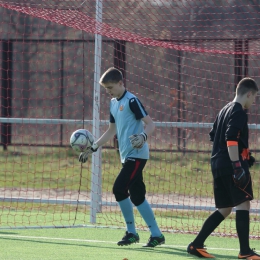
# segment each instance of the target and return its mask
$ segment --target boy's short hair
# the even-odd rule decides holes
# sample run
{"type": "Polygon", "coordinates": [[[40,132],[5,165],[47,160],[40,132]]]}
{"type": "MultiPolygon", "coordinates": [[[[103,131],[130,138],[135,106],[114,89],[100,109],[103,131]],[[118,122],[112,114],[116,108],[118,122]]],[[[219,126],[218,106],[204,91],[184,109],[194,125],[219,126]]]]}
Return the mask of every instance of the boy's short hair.
{"type": "Polygon", "coordinates": [[[118,82],[123,80],[123,75],[121,71],[113,67],[110,68],[105,72],[104,73],[101,77],[99,83],[102,85],[109,83],[118,83],[118,82]]]}
{"type": "Polygon", "coordinates": [[[252,78],[246,77],[241,80],[240,81],[237,86],[236,90],[236,94],[239,95],[243,95],[251,91],[251,92],[255,93],[259,90],[257,85],[255,81],[252,78]]]}

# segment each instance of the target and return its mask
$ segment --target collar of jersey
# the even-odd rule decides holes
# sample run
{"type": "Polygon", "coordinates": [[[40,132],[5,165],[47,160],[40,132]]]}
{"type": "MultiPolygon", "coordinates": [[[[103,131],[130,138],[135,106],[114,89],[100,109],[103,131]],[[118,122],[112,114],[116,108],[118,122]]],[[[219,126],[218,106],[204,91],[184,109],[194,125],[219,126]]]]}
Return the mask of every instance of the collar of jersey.
{"type": "Polygon", "coordinates": [[[127,91],[126,89],[125,91],[121,97],[116,99],[118,100],[116,101],[120,101],[125,95],[127,91]]]}

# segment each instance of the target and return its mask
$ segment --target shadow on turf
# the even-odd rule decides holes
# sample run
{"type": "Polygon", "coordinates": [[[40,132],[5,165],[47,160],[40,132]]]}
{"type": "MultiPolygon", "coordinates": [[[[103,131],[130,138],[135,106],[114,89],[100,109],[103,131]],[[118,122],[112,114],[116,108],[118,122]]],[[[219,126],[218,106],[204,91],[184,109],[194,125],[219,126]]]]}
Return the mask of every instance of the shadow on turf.
{"type": "MultiPolygon", "coordinates": [[[[106,247],[98,245],[92,245],[80,244],[72,243],[66,243],[62,242],[60,243],[56,241],[55,242],[45,241],[39,241],[35,240],[25,239],[6,237],[0,237],[1,240],[5,239],[6,240],[12,240],[25,242],[25,241],[33,243],[47,244],[56,245],[73,246],[77,246],[93,248],[97,248],[101,249],[101,248],[105,249],[122,250],[127,250],[125,251],[133,250],[143,252],[152,252],[155,254],[162,254],[184,256],[188,257],[190,259],[199,259],[198,257],[191,255],[187,253],[186,249],[180,249],[168,247],[164,247],[158,246],[155,248],[151,248],[143,247],[140,245],[141,247],[139,248],[128,246],[122,246],[116,247],[116,243],[114,247],[110,246],[106,246],[106,247]]],[[[227,259],[227,256],[220,255],[214,253],[213,255],[218,259],[227,259]]],[[[228,259],[233,259],[233,257],[229,255],[228,259]]],[[[234,258],[236,258],[235,255],[234,258]]]]}
{"type": "Polygon", "coordinates": [[[4,231],[0,231],[0,234],[14,234],[12,235],[17,234],[19,233],[7,231],[7,232],[4,231]]]}
{"type": "MultiPolygon", "coordinates": [[[[214,255],[216,259],[237,259],[237,256],[225,256],[214,253],[211,254],[214,255]]],[[[179,251],[181,252],[185,251],[186,255],[187,256],[191,259],[201,259],[193,255],[188,254],[186,250],[174,248],[173,250],[175,251],[179,251]]]]}
{"type": "MultiPolygon", "coordinates": [[[[116,243],[113,247],[111,246],[106,246],[96,245],[76,244],[76,242],[74,243],[66,243],[62,242],[60,243],[56,241],[55,242],[34,240],[26,239],[15,238],[7,237],[1,237],[0,239],[3,240],[8,240],[26,242],[44,244],[56,245],[73,246],[78,246],[85,247],[102,249],[123,250],[127,251],[132,250],[143,252],[153,252],[156,254],[173,254],[173,249],[159,246],[155,248],[151,248],[141,247],[139,248],[127,246],[121,247],[123,246],[117,246],[116,243]]],[[[181,250],[178,254],[179,256],[183,256],[187,255],[186,250],[181,250]]]]}

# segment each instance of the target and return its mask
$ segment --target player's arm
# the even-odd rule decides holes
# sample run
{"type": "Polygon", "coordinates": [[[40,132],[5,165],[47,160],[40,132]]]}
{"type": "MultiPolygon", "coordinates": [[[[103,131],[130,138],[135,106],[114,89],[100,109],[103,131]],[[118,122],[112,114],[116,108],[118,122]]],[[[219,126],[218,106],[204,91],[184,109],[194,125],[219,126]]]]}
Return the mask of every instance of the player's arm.
{"type": "Polygon", "coordinates": [[[95,151],[101,146],[107,142],[112,138],[113,138],[116,133],[116,128],[115,119],[111,112],[110,113],[109,126],[105,133],[97,140],[94,143],[92,147],[94,148],[94,152],[95,151]]]}
{"type": "Polygon", "coordinates": [[[130,142],[133,148],[139,149],[143,147],[149,136],[150,135],[151,135],[155,128],[155,125],[153,121],[149,115],[148,115],[142,118],[143,123],[144,121],[145,127],[144,125],[144,130],[142,133],[138,134],[134,134],[130,136],[129,135],[130,142]]]}
{"type": "Polygon", "coordinates": [[[97,140],[93,143],[90,149],[86,152],[84,152],[80,153],[79,158],[79,162],[84,163],[88,160],[88,158],[92,153],[97,151],[99,147],[106,143],[107,142],[114,136],[116,132],[116,128],[115,123],[110,123],[108,128],[106,132],[97,140]]]}
{"type": "Polygon", "coordinates": [[[239,156],[238,143],[233,141],[227,141],[228,150],[229,156],[231,161],[239,161],[239,156]]]}
{"type": "Polygon", "coordinates": [[[155,129],[155,125],[153,121],[149,115],[148,115],[143,118],[142,119],[143,123],[144,121],[145,127],[144,131],[148,138],[151,134],[152,134],[155,129]]]}
{"type": "Polygon", "coordinates": [[[239,155],[238,142],[234,141],[227,141],[228,151],[230,159],[232,164],[233,170],[233,179],[235,183],[238,187],[242,187],[246,181],[246,174],[244,169],[242,168],[241,163],[239,159],[239,155]]]}
{"type": "Polygon", "coordinates": [[[103,145],[109,141],[109,140],[113,138],[116,133],[116,127],[115,123],[111,123],[110,121],[109,126],[105,133],[96,141],[95,142],[97,145],[99,147],[103,145]]]}
{"type": "MultiPolygon", "coordinates": [[[[231,161],[238,161],[239,159],[239,154],[238,145],[233,145],[235,146],[228,146],[228,151],[231,161]]],[[[254,162],[255,164],[255,159],[251,154],[251,152],[249,152],[249,154],[248,163],[249,167],[253,166],[254,162]]]]}
{"type": "Polygon", "coordinates": [[[138,134],[131,135],[129,138],[131,143],[132,147],[135,148],[139,149],[143,147],[143,146],[147,140],[149,136],[150,135],[151,135],[155,128],[155,125],[153,121],[149,115],[148,115],[143,118],[142,119],[142,120],[145,125],[144,130],[142,133],[138,134]]]}
{"type": "Polygon", "coordinates": [[[93,143],[90,149],[86,152],[81,153],[79,156],[79,162],[84,163],[88,160],[88,158],[92,153],[97,151],[100,146],[101,146],[110,140],[116,133],[116,129],[115,120],[112,114],[110,112],[110,121],[109,126],[106,132],[97,140],[93,143]]]}
{"type": "Polygon", "coordinates": [[[154,131],[155,127],[155,126],[150,116],[149,116],[141,102],[136,98],[131,98],[129,101],[129,106],[132,112],[134,113],[136,120],[142,120],[145,125],[145,128],[143,132],[139,133],[133,133],[133,135],[129,136],[130,141],[133,148],[139,149],[143,147],[143,146],[147,140],[148,136],[154,131]]]}
{"type": "Polygon", "coordinates": [[[246,175],[244,170],[241,165],[239,158],[239,149],[238,144],[240,133],[242,130],[247,121],[247,119],[246,114],[240,111],[236,111],[230,115],[230,119],[227,125],[227,128],[225,136],[226,141],[229,155],[233,169],[233,177],[234,181],[237,186],[243,186],[246,180],[246,175]]]}

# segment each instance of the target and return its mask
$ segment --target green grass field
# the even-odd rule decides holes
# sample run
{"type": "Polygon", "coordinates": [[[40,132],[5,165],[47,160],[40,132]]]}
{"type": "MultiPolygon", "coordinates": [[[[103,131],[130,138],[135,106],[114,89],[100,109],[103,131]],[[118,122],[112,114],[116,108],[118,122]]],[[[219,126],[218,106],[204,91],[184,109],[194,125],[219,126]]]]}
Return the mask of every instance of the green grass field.
{"type": "MultiPolygon", "coordinates": [[[[0,161],[2,169],[0,173],[0,180],[4,185],[4,187],[12,187],[37,189],[41,190],[46,189],[65,189],[77,191],[79,187],[79,177],[82,173],[81,186],[82,191],[91,189],[91,159],[81,168],[77,156],[71,148],[26,147],[13,146],[6,152],[0,153],[0,161]]],[[[210,154],[206,153],[188,153],[184,154],[180,152],[163,152],[155,151],[150,153],[150,158],[144,170],[144,177],[148,193],[155,194],[159,194],[176,193],[181,195],[205,197],[212,197],[212,178],[210,170],[210,154]]],[[[111,191],[112,185],[120,169],[121,165],[118,154],[115,150],[107,149],[103,149],[102,154],[102,191],[111,191]]],[[[255,173],[260,171],[260,165],[256,164],[252,170],[253,175],[256,183],[260,181],[259,175],[255,173]]],[[[255,192],[259,192],[258,188],[255,192]]]]}
{"type": "MultiPolygon", "coordinates": [[[[115,244],[124,234],[124,221],[119,210],[114,207],[102,207],[102,212],[97,214],[97,222],[95,226],[105,226],[111,228],[87,228],[7,229],[3,227],[25,227],[81,225],[91,226],[88,206],[24,202],[2,202],[0,204],[0,219],[1,223],[0,232],[0,259],[16,260],[21,259],[29,260],[66,259],[104,259],[109,260],[126,259],[131,260],[154,259],[158,260],[177,259],[194,259],[194,257],[187,255],[186,250],[187,244],[196,236],[186,234],[197,232],[210,212],[205,211],[169,209],[165,210],[155,209],[155,216],[162,230],[171,232],[165,232],[167,244],[153,249],[142,248],[142,244],[146,242],[149,236],[149,232],[144,230],[146,226],[139,214],[135,213],[137,225],[140,230],[141,242],[130,247],[119,247],[115,244]]],[[[70,148],[22,147],[10,147],[8,151],[0,153],[0,161],[1,165],[0,180],[2,192],[6,196],[7,192],[17,190],[19,195],[20,190],[31,191],[43,198],[48,197],[52,192],[77,193],[80,187],[81,193],[88,193],[91,188],[91,160],[82,167],[78,162],[77,156],[70,148]]],[[[158,152],[151,152],[151,157],[144,171],[144,176],[148,196],[168,196],[174,193],[181,197],[192,199],[212,198],[212,179],[209,166],[209,155],[204,153],[170,153],[158,152]]],[[[121,166],[117,152],[113,150],[104,149],[102,153],[102,192],[111,193],[111,188],[121,166]]],[[[238,252],[238,239],[230,238],[211,236],[206,243],[210,252],[215,255],[217,259],[236,259],[238,252]]],[[[235,234],[234,213],[214,232],[227,235],[235,234]]],[[[251,216],[251,233],[259,237],[260,231],[259,213],[251,216]]],[[[256,164],[252,172],[255,177],[255,183],[259,182],[259,164],[256,164]]],[[[259,241],[252,240],[251,246],[259,250],[259,241]]],[[[259,198],[259,187],[255,185],[255,197],[259,198]]]]}
{"type": "MultiPolygon", "coordinates": [[[[0,154],[0,162],[2,166],[2,170],[0,173],[0,181],[4,183],[5,187],[12,187],[40,189],[48,189],[67,188],[71,190],[78,190],[78,176],[83,169],[84,174],[82,188],[86,190],[90,189],[90,180],[91,158],[88,163],[84,164],[82,170],[78,160],[77,155],[69,148],[24,147],[26,148],[14,147],[10,147],[8,151],[0,154]]],[[[181,194],[194,194],[194,190],[199,190],[201,196],[212,196],[212,189],[211,185],[204,185],[212,183],[211,174],[209,170],[209,155],[202,153],[188,153],[184,156],[182,153],[151,152],[150,159],[147,164],[144,171],[144,176],[148,192],[164,194],[164,193],[173,192],[181,194]],[[196,173],[196,181],[193,180],[196,173]]],[[[119,156],[115,150],[103,149],[102,156],[102,189],[110,191],[121,166],[119,156]]]]}
{"type": "MultiPolygon", "coordinates": [[[[143,248],[142,245],[146,243],[149,236],[149,232],[139,231],[140,243],[125,247],[119,247],[116,243],[123,235],[124,231],[115,229],[87,228],[76,228],[72,229],[50,229],[10,230],[6,231],[0,230],[0,260],[78,260],[87,259],[100,260],[104,259],[109,260],[121,260],[125,259],[132,260],[169,260],[176,259],[180,260],[185,259],[199,259],[186,253],[186,246],[194,239],[195,235],[189,235],[170,233],[165,233],[166,240],[166,244],[155,248],[143,248]]],[[[215,255],[216,259],[236,259],[239,251],[238,244],[238,239],[234,238],[227,238],[211,236],[206,242],[208,250],[211,254],[215,255]]],[[[250,246],[259,250],[259,241],[252,240],[250,246]]]]}

